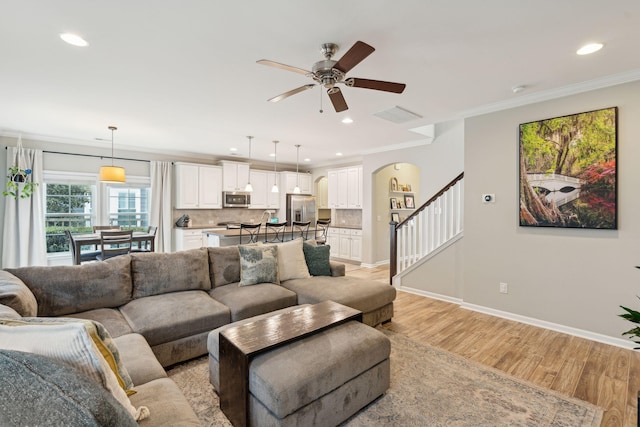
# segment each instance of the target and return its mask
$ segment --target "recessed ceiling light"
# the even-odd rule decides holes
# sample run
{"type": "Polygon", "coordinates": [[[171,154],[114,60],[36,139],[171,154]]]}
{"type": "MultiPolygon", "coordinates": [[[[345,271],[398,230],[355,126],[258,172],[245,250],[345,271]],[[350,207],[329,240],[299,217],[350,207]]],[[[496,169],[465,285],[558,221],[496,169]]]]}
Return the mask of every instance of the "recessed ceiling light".
{"type": "Polygon", "coordinates": [[[586,45],[585,45],[580,48],[575,52],[579,55],[586,55],[594,53],[598,51],[603,48],[604,45],[601,43],[591,43],[586,45]]]}
{"type": "Polygon", "coordinates": [[[526,86],[524,85],[520,85],[512,87],[512,92],[515,94],[519,93],[525,90],[526,88],[526,86]]]}
{"type": "Polygon", "coordinates": [[[340,152],[337,152],[336,155],[337,156],[341,156],[344,155],[340,152]]]}
{"type": "Polygon", "coordinates": [[[346,117],[344,118],[343,118],[341,122],[344,124],[349,124],[353,123],[353,119],[349,118],[351,117],[346,117]]]}
{"type": "Polygon", "coordinates": [[[232,152],[236,152],[238,149],[234,147],[231,147],[230,150],[232,152]]]}
{"type": "Polygon", "coordinates": [[[302,161],[306,162],[310,162],[312,160],[310,158],[306,158],[302,161]]]}
{"type": "Polygon", "coordinates": [[[269,156],[271,157],[275,157],[275,153],[270,153],[269,156]]]}
{"type": "Polygon", "coordinates": [[[69,33],[62,33],[61,35],[60,33],[60,38],[67,43],[78,47],[85,47],[89,45],[89,43],[81,37],[75,34],[69,33]]]}

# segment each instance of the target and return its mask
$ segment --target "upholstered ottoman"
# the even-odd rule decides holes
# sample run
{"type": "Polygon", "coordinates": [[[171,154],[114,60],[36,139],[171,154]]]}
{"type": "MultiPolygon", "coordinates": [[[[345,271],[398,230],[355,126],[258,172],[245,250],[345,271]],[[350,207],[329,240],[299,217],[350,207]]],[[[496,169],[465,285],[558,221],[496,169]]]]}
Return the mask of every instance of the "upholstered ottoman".
{"type": "MultiPolygon", "coordinates": [[[[249,370],[249,424],[253,426],[335,426],[346,420],[386,391],[390,382],[390,341],[380,331],[356,321],[349,321],[257,356],[252,361],[249,370]]],[[[220,329],[235,326],[231,323],[213,331],[209,334],[208,344],[211,376],[210,380],[215,389],[219,391],[218,356],[220,329]]]]}

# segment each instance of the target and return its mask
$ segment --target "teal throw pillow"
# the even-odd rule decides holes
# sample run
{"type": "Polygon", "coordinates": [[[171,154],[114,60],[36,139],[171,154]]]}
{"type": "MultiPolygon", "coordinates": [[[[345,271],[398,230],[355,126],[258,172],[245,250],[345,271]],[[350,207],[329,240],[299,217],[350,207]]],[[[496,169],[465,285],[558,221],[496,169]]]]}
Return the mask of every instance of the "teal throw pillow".
{"type": "Polygon", "coordinates": [[[240,245],[238,248],[240,256],[240,281],[239,286],[245,286],[263,283],[270,283],[279,284],[277,253],[277,247],[274,245],[268,245],[252,246],[240,245]]]}
{"type": "Polygon", "coordinates": [[[330,245],[322,245],[314,246],[306,242],[303,245],[303,250],[309,273],[313,276],[332,276],[330,265],[330,245]]]}

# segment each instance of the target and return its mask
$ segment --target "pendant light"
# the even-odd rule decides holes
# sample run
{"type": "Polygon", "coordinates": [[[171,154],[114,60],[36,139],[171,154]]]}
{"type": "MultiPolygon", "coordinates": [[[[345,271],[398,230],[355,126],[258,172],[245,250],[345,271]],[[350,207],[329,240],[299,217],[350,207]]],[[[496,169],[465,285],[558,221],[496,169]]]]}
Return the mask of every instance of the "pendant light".
{"type": "Polygon", "coordinates": [[[300,194],[301,192],[299,185],[299,149],[301,145],[300,144],[296,144],[295,146],[297,150],[296,157],[296,185],[292,192],[295,194],[300,194]]]}
{"type": "Polygon", "coordinates": [[[122,167],[113,165],[114,157],[113,153],[114,147],[114,132],[118,128],[114,126],[110,126],[107,128],[111,130],[111,146],[112,150],[111,161],[111,166],[101,166],[99,174],[99,181],[103,182],[122,183],[126,183],[125,169],[122,167]]]}
{"type": "Polygon", "coordinates": [[[279,193],[279,190],[277,184],[277,144],[280,142],[276,140],[277,141],[273,141],[274,147],[274,183],[271,190],[272,193],[279,193]]]}
{"type": "MultiPolygon", "coordinates": [[[[245,187],[245,192],[252,192],[253,190],[253,188],[250,182],[250,169],[249,172],[248,181],[245,187]]],[[[251,157],[251,152],[252,140],[253,136],[247,136],[247,137],[249,140],[249,153],[248,160],[249,158],[249,163],[250,165],[251,157]]]]}

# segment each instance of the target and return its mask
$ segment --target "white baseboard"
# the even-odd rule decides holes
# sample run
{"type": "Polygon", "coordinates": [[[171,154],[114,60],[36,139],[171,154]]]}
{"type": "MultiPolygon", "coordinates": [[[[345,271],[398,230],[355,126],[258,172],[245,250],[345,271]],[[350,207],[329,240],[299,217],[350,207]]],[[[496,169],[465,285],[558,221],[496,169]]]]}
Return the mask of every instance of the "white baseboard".
{"type": "Polygon", "coordinates": [[[361,263],[362,268],[363,267],[370,268],[382,267],[381,266],[387,265],[389,264],[389,260],[382,260],[384,261],[379,261],[375,263],[372,264],[368,263],[361,263]]]}
{"type": "Polygon", "coordinates": [[[394,282],[394,286],[397,290],[460,305],[460,307],[466,309],[534,326],[594,341],[627,349],[633,349],[636,345],[633,341],[613,337],[581,329],[542,320],[474,304],[466,303],[461,299],[412,288],[403,287],[394,282]]]}
{"type": "Polygon", "coordinates": [[[486,307],[478,305],[462,302],[461,307],[462,308],[514,321],[559,332],[594,341],[627,349],[632,349],[636,344],[628,340],[612,337],[594,332],[542,320],[486,307]]]}
{"type": "Polygon", "coordinates": [[[417,295],[439,300],[452,303],[459,305],[463,303],[462,299],[445,295],[430,292],[413,288],[405,287],[397,285],[394,281],[394,286],[397,290],[417,295]]]}

